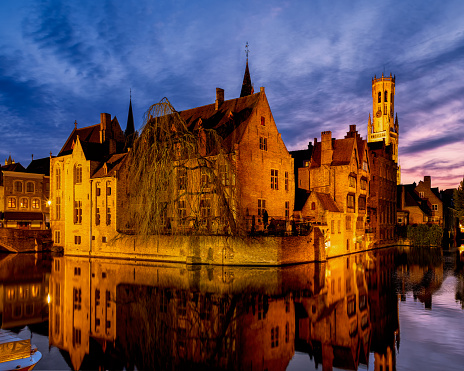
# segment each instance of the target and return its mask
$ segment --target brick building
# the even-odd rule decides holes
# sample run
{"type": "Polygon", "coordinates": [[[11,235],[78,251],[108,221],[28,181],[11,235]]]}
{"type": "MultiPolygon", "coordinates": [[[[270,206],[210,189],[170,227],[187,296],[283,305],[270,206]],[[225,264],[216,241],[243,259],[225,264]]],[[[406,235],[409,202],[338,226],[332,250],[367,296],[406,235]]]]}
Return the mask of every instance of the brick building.
{"type": "Polygon", "coordinates": [[[38,229],[44,229],[48,228],[49,218],[49,184],[48,159],[43,159],[33,160],[26,169],[19,163],[15,163],[10,157],[5,161],[5,165],[0,168],[0,226],[9,228],[38,229]]]}
{"type": "Polygon", "coordinates": [[[351,125],[350,130],[344,139],[334,139],[330,131],[321,132],[321,141],[314,140],[314,145],[309,146],[307,154],[311,156],[305,159],[303,153],[299,151],[295,153],[303,167],[298,168],[298,188],[296,206],[294,216],[296,221],[304,220],[318,226],[324,231],[327,251],[328,256],[344,254],[356,251],[361,248],[361,243],[366,240],[365,228],[370,175],[368,154],[365,141],[358,135],[355,125],[351,125]]]}

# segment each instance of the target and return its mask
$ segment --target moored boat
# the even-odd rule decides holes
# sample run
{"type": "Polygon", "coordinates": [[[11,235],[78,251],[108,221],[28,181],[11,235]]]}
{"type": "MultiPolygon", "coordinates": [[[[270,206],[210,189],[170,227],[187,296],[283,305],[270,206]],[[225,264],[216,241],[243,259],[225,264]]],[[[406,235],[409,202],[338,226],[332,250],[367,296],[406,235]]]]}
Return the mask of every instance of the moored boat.
{"type": "Polygon", "coordinates": [[[31,346],[30,339],[25,340],[21,339],[15,334],[9,331],[3,330],[0,329],[0,371],[17,370],[32,370],[37,363],[42,357],[41,353],[35,346],[31,346]]]}

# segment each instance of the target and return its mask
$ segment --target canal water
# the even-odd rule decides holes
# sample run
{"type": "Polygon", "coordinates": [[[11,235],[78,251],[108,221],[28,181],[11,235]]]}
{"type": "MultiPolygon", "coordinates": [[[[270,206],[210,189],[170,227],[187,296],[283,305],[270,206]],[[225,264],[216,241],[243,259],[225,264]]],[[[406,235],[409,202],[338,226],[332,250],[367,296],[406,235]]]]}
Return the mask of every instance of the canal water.
{"type": "Polygon", "coordinates": [[[325,370],[337,369],[406,370],[463,370],[464,363],[464,267],[457,254],[431,248],[387,248],[331,259],[327,262],[281,267],[243,267],[191,266],[175,264],[56,256],[41,254],[0,255],[0,315],[1,327],[18,333],[21,338],[30,338],[42,353],[44,358],[36,365],[35,370],[103,369],[149,370],[160,369],[325,370]]]}

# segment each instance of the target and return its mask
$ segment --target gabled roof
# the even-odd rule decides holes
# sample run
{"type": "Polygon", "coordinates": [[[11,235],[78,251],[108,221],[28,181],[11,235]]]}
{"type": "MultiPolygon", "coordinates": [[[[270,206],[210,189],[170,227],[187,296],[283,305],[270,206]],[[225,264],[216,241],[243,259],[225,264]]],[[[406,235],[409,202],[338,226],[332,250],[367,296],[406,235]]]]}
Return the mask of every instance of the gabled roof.
{"type": "Polygon", "coordinates": [[[114,175],[116,171],[118,171],[121,167],[126,157],[127,153],[123,153],[121,154],[116,154],[111,156],[106,162],[102,163],[102,164],[92,177],[93,178],[109,177],[114,175]],[[106,166],[106,170],[105,172],[105,168],[106,166]]]}
{"type": "MultiPolygon", "coordinates": [[[[333,155],[332,159],[331,166],[337,166],[346,165],[350,164],[353,151],[353,147],[355,144],[355,138],[348,138],[344,139],[332,139],[333,155]]],[[[310,166],[311,168],[320,167],[321,165],[321,142],[316,142],[314,148],[310,166]]]]}
{"type": "Polygon", "coordinates": [[[24,172],[27,170],[19,163],[12,163],[12,164],[1,166],[0,170],[1,169],[3,171],[24,172]]]}
{"type": "Polygon", "coordinates": [[[87,142],[88,143],[100,143],[100,124],[96,124],[91,126],[80,128],[79,129],[75,128],[74,129],[68,138],[62,149],[60,151],[58,155],[59,156],[67,155],[72,153],[73,145],[79,135],[81,143],[87,142]]]}
{"type": "Polygon", "coordinates": [[[324,210],[334,212],[340,212],[339,208],[335,202],[332,198],[330,194],[316,192],[316,195],[322,206],[324,210]]]}
{"type": "Polygon", "coordinates": [[[234,143],[239,143],[246,128],[246,123],[249,119],[260,98],[261,92],[247,96],[229,100],[222,102],[217,111],[214,104],[207,105],[179,112],[180,116],[185,122],[189,130],[193,132],[201,128],[208,129],[215,129],[218,134],[222,137],[224,148],[228,151],[232,151],[234,143]]]}
{"type": "Polygon", "coordinates": [[[47,176],[51,175],[50,174],[50,157],[46,157],[40,159],[32,160],[30,164],[27,166],[26,171],[28,173],[43,174],[47,176]]]}

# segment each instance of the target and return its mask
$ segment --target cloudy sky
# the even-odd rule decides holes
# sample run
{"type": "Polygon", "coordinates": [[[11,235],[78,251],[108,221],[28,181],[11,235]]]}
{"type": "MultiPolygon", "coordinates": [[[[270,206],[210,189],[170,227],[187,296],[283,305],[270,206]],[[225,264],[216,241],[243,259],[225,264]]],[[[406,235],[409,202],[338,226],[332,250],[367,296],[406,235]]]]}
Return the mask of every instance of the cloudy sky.
{"type": "Polygon", "coordinates": [[[403,183],[419,182],[426,175],[432,175],[432,186],[443,188],[456,187],[464,175],[464,4],[463,0],[431,1],[308,1],[238,0],[230,1],[204,0],[200,1],[136,0],[113,1],[1,0],[0,5],[0,161],[10,156],[27,167],[33,153],[35,158],[56,155],[77,121],[79,128],[98,123],[101,111],[117,117],[125,130],[131,88],[136,130],[142,124],[143,114],[150,105],[167,97],[178,111],[215,102],[215,87],[225,88],[225,99],[239,97],[245,66],[245,43],[249,42],[249,66],[255,90],[264,85],[276,123],[289,150],[302,149],[323,131],[330,129],[335,137],[343,138],[350,124],[356,124],[361,136],[366,137],[368,116],[372,110],[371,79],[384,73],[396,75],[395,107],[400,125],[399,152],[403,183]]]}

